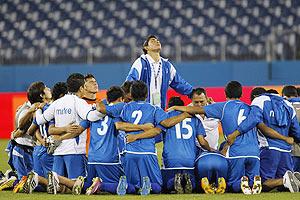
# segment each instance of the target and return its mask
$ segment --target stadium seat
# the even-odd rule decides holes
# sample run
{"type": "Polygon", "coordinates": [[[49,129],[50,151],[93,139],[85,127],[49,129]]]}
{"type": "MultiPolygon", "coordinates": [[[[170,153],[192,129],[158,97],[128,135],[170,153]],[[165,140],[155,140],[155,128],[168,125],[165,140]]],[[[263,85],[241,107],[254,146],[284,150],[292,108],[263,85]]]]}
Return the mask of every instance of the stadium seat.
{"type": "MultiPolygon", "coordinates": [[[[86,62],[87,54],[95,56],[95,61],[130,61],[133,52],[140,48],[147,34],[156,34],[162,42],[164,55],[172,58],[176,57],[175,38],[180,39],[181,51],[181,60],[202,59],[207,60],[221,58],[222,44],[226,46],[226,59],[261,59],[266,57],[265,42],[273,30],[282,31],[294,31],[297,37],[300,33],[295,31],[300,25],[300,0],[265,0],[261,1],[247,0],[236,1],[232,0],[222,0],[218,1],[210,0],[189,1],[181,0],[174,1],[122,0],[118,1],[92,0],[87,2],[83,0],[63,0],[55,1],[47,0],[43,1],[39,0],[26,1],[16,0],[9,0],[1,2],[0,13],[0,45],[1,49],[0,56],[3,64],[26,63],[41,62],[45,56],[50,56],[50,62],[60,63],[67,62],[86,62]],[[42,48],[49,49],[41,52],[42,48]]],[[[276,47],[276,54],[284,53],[284,48],[291,46],[291,40],[278,36],[276,47]]]]}

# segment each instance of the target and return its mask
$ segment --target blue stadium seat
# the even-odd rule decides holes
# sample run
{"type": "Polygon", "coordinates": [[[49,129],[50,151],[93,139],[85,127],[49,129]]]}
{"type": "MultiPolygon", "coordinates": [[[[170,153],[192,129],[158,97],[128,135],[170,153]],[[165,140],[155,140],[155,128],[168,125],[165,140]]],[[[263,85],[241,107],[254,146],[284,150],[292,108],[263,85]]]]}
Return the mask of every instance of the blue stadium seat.
{"type": "MultiPolygon", "coordinates": [[[[134,0],[130,1],[122,0],[117,1],[97,0],[86,1],[82,0],[61,0],[57,1],[45,0],[35,0],[27,1],[7,0],[1,2],[0,11],[0,56],[3,57],[4,63],[10,64],[24,62],[24,63],[41,62],[47,52],[41,51],[43,47],[48,49],[52,61],[56,63],[63,62],[85,62],[88,55],[92,54],[96,61],[128,61],[132,54],[131,46],[140,47],[148,34],[156,34],[162,42],[166,57],[174,58],[176,54],[175,43],[175,38],[179,39],[182,46],[182,59],[186,60],[193,59],[220,59],[221,50],[221,43],[226,46],[226,59],[239,59],[243,58],[254,59],[260,59],[265,57],[265,40],[271,33],[273,29],[292,31],[296,27],[300,27],[300,0],[266,0],[262,1],[250,0],[221,0],[217,1],[213,0],[185,1],[187,0],[165,1],[134,0]]],[[[278,36],[278,42],[277,53],[282,52],[282,46],[288,46],[288,40],[278,36]]],[[[300,33],[295,33],[298,37],[300,33]]]]}

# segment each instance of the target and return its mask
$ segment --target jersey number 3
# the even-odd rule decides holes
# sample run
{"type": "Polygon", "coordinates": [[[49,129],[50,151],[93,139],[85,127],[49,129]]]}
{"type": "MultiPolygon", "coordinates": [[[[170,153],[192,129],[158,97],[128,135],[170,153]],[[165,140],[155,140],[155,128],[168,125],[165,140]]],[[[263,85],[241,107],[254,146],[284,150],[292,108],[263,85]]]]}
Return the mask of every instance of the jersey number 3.
{"type": "Polygon", "coordinates": [[[105,116],[104,120],[101,122],[101,126],[98,128],[97,129],[97,133],[102,136],[103,134],[104,136],[107,132],[108,128],[108,123],[107,125],[108,120],[108,116],[105,116]]]}

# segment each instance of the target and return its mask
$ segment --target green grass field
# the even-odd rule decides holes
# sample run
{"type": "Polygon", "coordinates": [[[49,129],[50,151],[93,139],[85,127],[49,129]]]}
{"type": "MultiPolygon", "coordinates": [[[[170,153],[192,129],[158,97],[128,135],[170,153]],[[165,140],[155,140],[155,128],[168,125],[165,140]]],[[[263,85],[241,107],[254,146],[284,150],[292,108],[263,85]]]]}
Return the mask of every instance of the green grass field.
{"type": "MultiPolygon", "coordinates": [[[[157,199],[161,200],[162,199],[175,199],[190,200],[194,199],[209,200],[229,200],[236,199],[240,200],[244,199],[265,200],[287,200],[285,199],[291,200],[295,199],[300,200],[300,193],[293,193],[295,194],[285,192],[283,193],[265,193],[258,195],[252,195],[248,196],[241,194],[232,194],[212,195],[200,194],[178,195],[174,194],[162,195],[151,195],[144,197],[137,195],[127,195],[123,196],[111,195],[102,195],[86,196],[84,195],[76,196],[68,194],[60,194],[55,196],[43,193],[23,194],[15,194],[10,191],[0,191],[0,200],[7,200],[11,199],[15,200],[19,199],[26,200],[33,200],[37,199],[50,200],[56,199],[61,200],[76,200],[95,199],[108,200],[121,199],[125,200],[134,199],[134,200],[141,199],[149,199],[153,200],[157,199]]],[[[1,156],[0,165],[0,169],[3,171],[7,170],[9,167],[7,164],[7,156],[4,150],[7,144],[7,140],[0,140],[0,158],[1,156]]],[[[161,146],[158,146],[158,152],[161,153],[161,146]]]]}

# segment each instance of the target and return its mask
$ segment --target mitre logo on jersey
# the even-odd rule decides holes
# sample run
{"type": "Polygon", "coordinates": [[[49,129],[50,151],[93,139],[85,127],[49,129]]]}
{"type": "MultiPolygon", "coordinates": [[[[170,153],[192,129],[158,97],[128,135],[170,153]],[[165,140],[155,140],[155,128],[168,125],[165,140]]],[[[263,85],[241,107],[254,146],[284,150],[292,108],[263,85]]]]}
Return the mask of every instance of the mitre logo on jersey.
{"type": "Polygon", "coordinates": [[[71,114],[72,112],[71,108],[61,108],[63,109],[58,109],[56,110],[56,114],[60,115],[71,114]]]}

